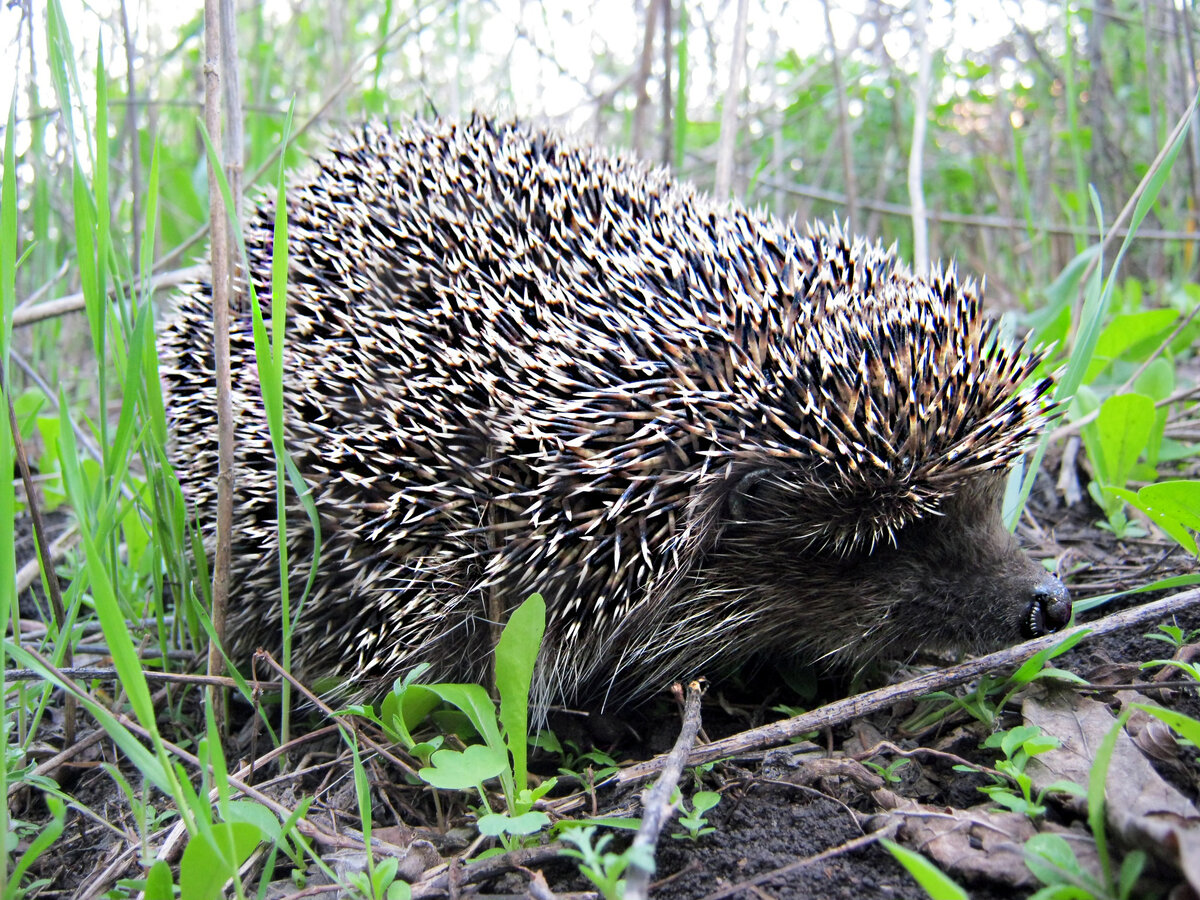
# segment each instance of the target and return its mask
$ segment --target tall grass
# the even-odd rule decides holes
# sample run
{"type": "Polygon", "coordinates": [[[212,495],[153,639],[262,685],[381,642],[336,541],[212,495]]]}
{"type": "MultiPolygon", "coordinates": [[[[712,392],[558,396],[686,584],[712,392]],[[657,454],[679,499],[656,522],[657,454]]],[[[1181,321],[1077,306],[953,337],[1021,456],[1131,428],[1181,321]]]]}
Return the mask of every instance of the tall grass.
{"type": "MultiPolygon", "coordinates": [[[[16,619],[15,524],[15,492],[10,474],[14,469],[14,449],[7,408],[12,399],[9,361],[15,303],[17,227],[16,165],[14,147],[16,102],[10,104],[4,143],[2,182],[0,186],[0,390],[5,414],[0,415],[0,473],[7,473],[0,480],[0,623],[11,623],[13,636],[20,633],[16,619]]],[[[0,648],[0,702],[4,703],[3,722],[0,726],[0,798],[8,795],[8,761],[10,757],[10,720],[8,716],[7,645],[6,640],[0,648]]],[[[4,852],[0,865],[0,895],[8,896],[9,856],[4,852]]],[[[7,800],[0,809],[0,836],[11,834],[7,800]]]]}

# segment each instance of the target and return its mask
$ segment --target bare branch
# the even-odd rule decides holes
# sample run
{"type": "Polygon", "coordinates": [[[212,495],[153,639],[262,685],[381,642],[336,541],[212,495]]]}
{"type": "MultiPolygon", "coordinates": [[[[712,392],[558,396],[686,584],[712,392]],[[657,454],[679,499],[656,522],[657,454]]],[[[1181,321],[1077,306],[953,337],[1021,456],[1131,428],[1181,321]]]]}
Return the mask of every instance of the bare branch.
{"type": "Polygon", "coordinates": [[[738,122],[738,104],[741,91],[741,74],[744,68],[746,47],[746,23],[748,11],[748,0],[738,0],[737,12],[729,75],[724,98],[714,186],[714,196],[723,201],[731,195],[738,122]]]}

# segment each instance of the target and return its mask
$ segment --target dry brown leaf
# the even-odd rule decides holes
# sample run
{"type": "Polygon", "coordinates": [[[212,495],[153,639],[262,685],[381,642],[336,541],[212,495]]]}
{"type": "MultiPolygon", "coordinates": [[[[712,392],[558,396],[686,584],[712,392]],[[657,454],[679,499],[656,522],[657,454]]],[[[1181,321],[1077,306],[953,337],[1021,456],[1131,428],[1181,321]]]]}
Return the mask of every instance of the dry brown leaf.
{"type": "MultiPolygon", "coordinates": [[[[1041,886],[1024,863],[1024,843],[1039,831],[1028,817],[1010,811],[989,809],[981,806],[962,810],[928,806],[892,794],[895,804],[892,814],[903,819],[899,835],[905,844],[927,855],[943,870],[965,881],[989,881],[1026,889],[1041,886]]],[[[1047,825],[1043,830],[1059,834],[1069,841],[1084,871],[1099,874],[1100,867],[1092,838],[1080,829],[1065,829],[1047,825]]],[[[887,805],[880,795],[888,792],[877,792],[876,798],[887,805]]]]}
{"type": "MultiPolygon", "coordinates": [[[[1160,777],[1124,730],[1118,736],[1106,781],[1106,819],[1114,837],[1127,846],[1139,847],[1182,871],[1192,889],[1200,894],[1200,816],[1190,800],[1160,777]]],[[[1069,780],[1086,787],[1100,745],[1116,721],[1106,705],[1078,694],[1060,692],[1027,698],[1022,707],[1026,721],[1061,739],[1062,746],[1031,759],[1026,769],[1037,791],[1056,780],[1069,780]]],[[[1086,806],[1084,798],[1071,797],[1064,801],[1082,815],[1086,806]]]]}

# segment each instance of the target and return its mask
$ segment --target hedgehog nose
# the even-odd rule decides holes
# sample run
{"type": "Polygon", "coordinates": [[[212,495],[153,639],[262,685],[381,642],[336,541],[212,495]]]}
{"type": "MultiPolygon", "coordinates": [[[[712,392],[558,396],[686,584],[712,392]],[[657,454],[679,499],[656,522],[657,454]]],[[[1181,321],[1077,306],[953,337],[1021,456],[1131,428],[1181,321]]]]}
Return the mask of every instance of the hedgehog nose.
{"type": "Polygon", "coordinates": [[[1027,638],[1033,638],[1057,631],[1069,622],[1072,609],[1069,593],[1061,580],[1054,576],[1047,574],[1030,592],[1030,598],[1025,610],[1021,627],[1021,634],[1027,638]]]}

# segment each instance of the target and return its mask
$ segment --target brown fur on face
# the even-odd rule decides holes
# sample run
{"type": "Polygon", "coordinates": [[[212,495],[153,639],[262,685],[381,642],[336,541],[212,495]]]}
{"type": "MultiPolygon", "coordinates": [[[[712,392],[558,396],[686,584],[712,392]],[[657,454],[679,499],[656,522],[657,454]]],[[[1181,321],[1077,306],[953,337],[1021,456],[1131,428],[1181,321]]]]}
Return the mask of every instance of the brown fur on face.
{"type": "MultiPolygon", "coordinates": [[[[847,553],[838,552],[825,537],[827,492],[807,478],[802,482],[815,496],[806,499],[801,488],[763,470],[727,482],[723,519],[712,518],[713,542],[696,574],[682,583],[666,614],[647,609],[645,622],[632,618],[620,632],[631,643],[624,653],[623,679],[636,683],[670,672],[721,672],[748,658],[827,660],[830,664],[855,665],[880,658],[905,659],[922,650],[987,651],[1065,626],[1071,614],[1064,585],[1026,555],[1001,520],[1004,475],[991,473],[971,477],[940,503],[937,511],[900,529],[892,542],[847,553]]],[[[846,521],[854,516],[853,503],[840,513],[846,521]]]]}

